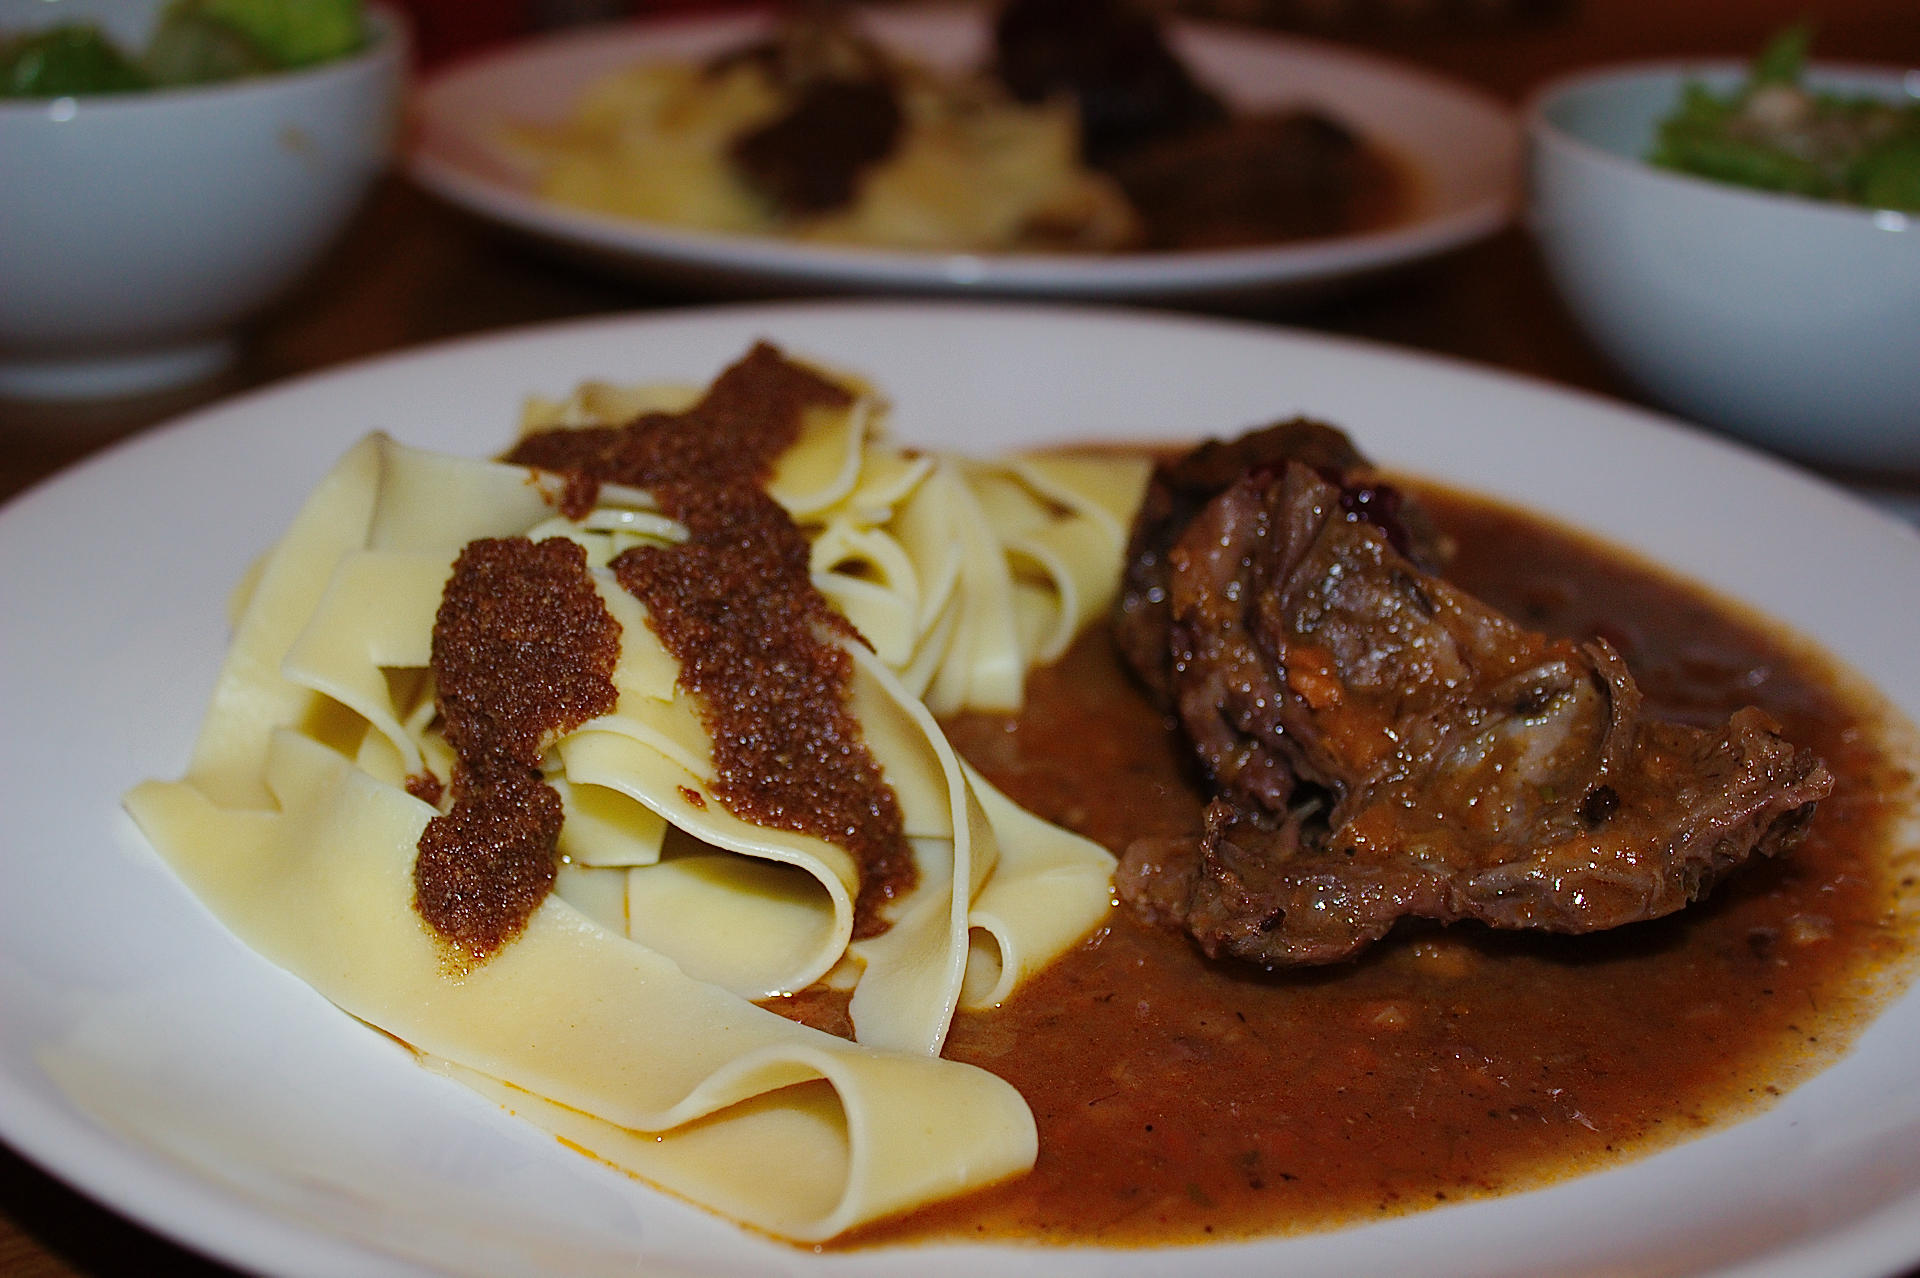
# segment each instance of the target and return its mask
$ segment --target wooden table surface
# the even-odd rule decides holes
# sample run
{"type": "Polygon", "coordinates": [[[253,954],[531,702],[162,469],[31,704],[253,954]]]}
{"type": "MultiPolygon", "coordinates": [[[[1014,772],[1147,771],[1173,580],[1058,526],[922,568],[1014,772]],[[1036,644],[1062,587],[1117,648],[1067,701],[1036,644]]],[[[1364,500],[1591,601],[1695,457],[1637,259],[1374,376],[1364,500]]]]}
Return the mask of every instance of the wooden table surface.
{"type": "MultiPolygon", "coordinates": [[[[382,185],[342,242],[303,290],[251,331],[240,365],[216,382],[160,396],[103,404],[44,405],[0,400],[0,501],[130,433],[238,390],[447,337],[556,319],[699,304],[704,299],[664,294],[561,264],[501,232],[469,220],[393,178],[382,185]]],[[[1534,247],[1521,230],[1512,231],[1310,309],[1256,318],[1425,349],[1633,401],[1639,399],[1582,338],[1553,294],[1534,247]]],[[[1529,88],[1555,74],[1611,60],[1658,56],[1749,53],[1774,29],[1813,8],[1795,0],[1565,0],[1532,18],[1473,22],[1387,20],[1332,32],[1335,36],[1457,76],[1517,105],[1529,88]]],[[[78,1194],[0,1145],[0,1275],[15,1278],[227,1272],[78,1194]]],[[[1920,66],[1920,4],[1913,0],[1834,0],[1821,8],[1821,55],[1920,66]]],[[[1897,493],[1920,495],[1920,477],[1865,477],[1897,493]]],[[[1393,12],[1394,4],[1352,5],[1393,12]]]]}

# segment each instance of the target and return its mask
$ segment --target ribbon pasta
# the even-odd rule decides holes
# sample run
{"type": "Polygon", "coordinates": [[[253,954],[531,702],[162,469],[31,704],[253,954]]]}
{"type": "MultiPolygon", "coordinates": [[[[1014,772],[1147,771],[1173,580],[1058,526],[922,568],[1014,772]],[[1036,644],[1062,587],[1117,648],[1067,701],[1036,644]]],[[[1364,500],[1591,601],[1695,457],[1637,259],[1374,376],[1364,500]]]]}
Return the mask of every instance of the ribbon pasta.
{"type": "MultiPolygon", "coordinates": [[[[437,1067],[611,1163],[735,1219],[801,1241],[825,1240],[861,1223],[1024,1172],[1035,1155],[1034,1121],[1018,1094],[992,1074],[938,1056],[955,1008],[995,1006],[1092,928],[1109,906],[1111,859],[1103,850],[1020,809],[962,762],[938,727],[937,714],[1017,708],[1026,670],[1055,656],[1112,597],[1128,513],[1146,478],[1143,464],[1120,458],[1035,457],[986,463],[899,449],[882,438],[880,399],[858,389],[849,408],[808,411],[799,442],[782,457],[767,488],[811,538],[813,582],[856,626],[850,708],[897,798],[918,876],[877,935],[853,939],[859,867],[834,843],[741,820],[714,797],[712,742],[670,656],[608,566],[623,549],[685,537],[644,491],[607,484],[583,519],[556,515],[554,480],[522,467],[424,452],[373,434],[340,459],[242,590],[234,638],[185,778],[136,787],[126,805],[159,851],[234,933],[350,1013],[407,1042],[437,1067]],[[453,753],[437,728],[430,665],[434,619],[456,555],[478,537],[567,537],[584,547],[592,584],[621,630],[613,709],[552,740],[541,767],[564,811],[555,888],[498,954],[460,971],[414,907],[413,860],[436,806],[409,781],[453,774],[453,753]],[[852,1041],[791,1021],[755,1003],[824,982],[851,990],[852,1041]]],[[[568,401],[530,403],[528,427],[593,425],[686,405],[695,391],[586,385],[568,401]]]]}

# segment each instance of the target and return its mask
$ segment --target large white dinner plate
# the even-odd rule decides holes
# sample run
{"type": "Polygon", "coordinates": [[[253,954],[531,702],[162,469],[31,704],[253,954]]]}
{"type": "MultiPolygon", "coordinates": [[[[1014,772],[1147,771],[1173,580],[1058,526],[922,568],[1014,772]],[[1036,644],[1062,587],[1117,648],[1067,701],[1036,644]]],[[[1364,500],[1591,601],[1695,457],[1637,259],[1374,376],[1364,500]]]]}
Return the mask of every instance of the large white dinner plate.
{"type": "MultiPolygon", "coordinates": [[[[1393,227],[1357,234],[1243,250],[1109,255],[950,255],[810,245],[773,238],[699,233],[569,209],[538,198],[532,172],[502,149],[497,136],[505,123],[562,118],[583,86],[603,73],[644,60],[701,58],[738,45],[767,27],[763,16],[735,14],[604,27],[534,41],[439,72],[417,94],[415,131],[407,166],[416,180],[459,206],[616,270],[706,290],[858,290],[1206,301],[1304,296],[1342,282],[1454,248],[1498,229],[1507,220],[1517,192],[1520,134],[1511,112],[1485,95],[1417,69],[1322,43],[1195,23],[1176,27],[1177,46],[1203,79],[1241,109],[1310,105],[1322,109],[1400,156],[1416,173],[1417,197],[1411,216],[1393,227]]],[[[932,65],[957,69],[979,66],[988,36],[980,9],[868,10],[862,20],[884,42],[932,65]]]]}
{"type": "MultiPolygon", "coordinates": [[[[1517,500],[1652,556],[1817,638],[1920,718],[1913,617],[1920,594],[1920,535],[1790,468],[1639,411],[1446,361],[1226,321],[1013,305],[840,303],[695,311],[548,328],[466,341],[296,381],[207,410],[82,466],[0,510],[0,725],[0,1136],[59,1175],[152,1226],[241,1265],[282,1273],[674,1273],[838,1277],[900,1272],[898,1251],[816,1256],[758,1237],[631,1182],[416,1065],[403,1047],[347,1017],[233,940],[172,877],[118,806],[138,779],[179,774],[224,646],[226,593],[338,454],[365,431],[383,428],[405,442],[482,455],[507,445],[524,394],[560,395],[585,378],[702,381],[763,336],[800,355],[867,372],[895,399],[897,431],[908,440],[981,452],[1046,441],[1196,438],[1307,411],[1343,424],[1391,466],[1517,500]]],[[[1322,1235],[1175,1252],[991,1251],[1007,1272],[1346,1275],[1386,1271],[1464,1277],[1610,1273],[1884,1274],[1920,1255],[1920,995],[1894,1003],[1845,1058],[1756,1119],[1616,1169],[1545,1189],[1322,1235]]],[[[910,1262],[926,1278],[988,1272],[988,1248],[929,1248],[910,1262]]]]}

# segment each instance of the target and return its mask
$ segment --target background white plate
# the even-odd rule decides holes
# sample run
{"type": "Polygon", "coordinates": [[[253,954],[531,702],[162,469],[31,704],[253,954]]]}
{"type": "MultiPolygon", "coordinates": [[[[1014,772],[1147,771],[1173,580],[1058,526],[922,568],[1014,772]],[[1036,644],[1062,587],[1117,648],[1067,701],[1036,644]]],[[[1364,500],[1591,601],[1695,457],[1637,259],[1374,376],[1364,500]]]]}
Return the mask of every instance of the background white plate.
{"type": "MultiPolygon", "coordinates": [[[[583,378],[705,380],[759,337],[867,373],[897,401],[897,432],[911,440],[981,452],[1046,440],[1198,438],[1306,410],[1343,424],[1383,463],[1520,501],[1631,546],[1814,635],[1920,717],[1912,619],[1920,593],[1920,534],[1789,468],[1657,417],[1454,363],[1245,324],[1054,308],[870,303],[698,311],[524,331],[397,356],[232,400],[111,452],[0,509],[0,814],[0,1134],[25,1154],[128,1214],[230,1261],[282,1274],[603,1273],[870,1275],[900,1271],[898,1251],[816,1256],[764,1240],[630,1182],[415,1065],[402,1047],[350,1019],[231,939],[167,872],[120,810],[117,797],[142,777],[179,774],[226,640],[225,595],[343,448],[372,428],[412,443],[486,455],[508,444],[523,394],[561,395],[583,378]]],[[[1636,1163],[1533,1193],[1449,1207],[1346,1232],[1170,1253],[930,1248],[910,1261],[925,1278],[983,1273],[991,1263],[1049,1275],[1406,1272],[1437,1276],[1697,1272],[1842,1276],[1886,1273],[1920,1256],[1920,995],[1894,1004],[1844,1060],[1756,1119],[1636,1163]]]]}
{"type": "MultiPolygon", "coordinates": [[[[1203,80],[1241,109],[1315,105],[1402,157],[1416,169],[1419,189],[1413,216],[1384,230],[1262,248],[1098,256],[934,254],[808,245],[775,239],[684,231],[569,209],[536,198],[530,173],[504,155],[495,140],[503,123],[564,117],[583,85],[614,69],[649,59],[697,59],[736,46],[767,28],[764,17],[748,14],[603,27],[541,39],[458,65],[431,77],[418,95],[408,170],[423,185],[463,208],[619,271],[707,290],[899,290],[1112,299],[1217,300],[1239,297],[1302,297],[1338,282],[1455,248],[1500,228],[1516,200],[1520,149],[1516,118],[1490,97],[1423,71],[1324,43],[1197,24],[1176,27],[1176,45],[1203,80]]],[[[861,18],[882,41],[932,65],[958,69],[979,66],[989,36],[980,9],[867,10],[861,18]]]]}

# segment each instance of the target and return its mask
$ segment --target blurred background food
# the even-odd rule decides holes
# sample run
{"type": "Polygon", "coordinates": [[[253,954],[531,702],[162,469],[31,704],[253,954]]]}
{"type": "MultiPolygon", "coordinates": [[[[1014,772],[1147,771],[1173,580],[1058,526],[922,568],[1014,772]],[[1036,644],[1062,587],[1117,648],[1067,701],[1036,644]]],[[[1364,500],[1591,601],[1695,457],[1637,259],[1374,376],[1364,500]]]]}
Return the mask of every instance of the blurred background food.
{"type": "Polygon", "coordinates": [[[943,73],[870,38],[849,11],[810,9],[788,15],[769,32],[701,59],[662,59],[628,65],[583,85],[570,113],[558,122],[508,122],[502,140],[539,171],[541,195],[569,207],[668,226],[927,251],[1097,251],[1128,247],[1140,239],[1138,220],[1116,183],[1082,165],[1073,106],[1062,98],[1026,104],[986,78],[943,73]]]}
{"type": "Polygon", "coordinates": [[[1466,83],[1336,43],[1216,23],[1166,25],[1134,5],[1103,0],[1017,0],[999,7],[861,7],[837,34],[747,11],[558,32],[428,71],[417,93],[406,173],[426,190],[471,213],[605,270],[716,297],[833,291],[1154,301],[1256,313],[1341,289],[1500,231],[1518,200],[1520,129],[1511,108],[1466,83]],[[857,108],[864,127],[849,132],[831,122],[857,108]]]}
{"type": "Polygon", "coordinates": [[[1852,92],[1810,84],[1806,71],[1813,27],[1799,23],[1774,36],[1736,87],[1722,93],[1695,79],[1683,84],[1679,103],[1659,121],[1649,160],[1663,167],[1748,187],[1881,209],[1920,211],[1920,96],[1902,83],[1881,94],[1852,92]]]}
{"type": "Polygon", "coordinates": [[[161,87],[219,82],[313,65],[350,54],[366,42],[365,20],[359,0],[173,0],[159,12],[142,43],[128,46],[97,22],[83,16],[63,17],[57,4],[41,7],[54,18],[52,25],[10,31],[0,26],[0,96],[35,98],[130,92],[161,87]]]}
{"type": "Polygon", "coordinates": [[[588,79],[562,119],[509,120],[498,134],[537,174],[540,195],[563,206],[665,226],[927,252],[1099,253],[1251,247],[1374,229],[1409,211],[1419,175],[1311,95],[1276,109],[1236,104],[1167,37],[1167,24],[1135,0],[1004,0],[990,15],[988,48],[976,58],[934,67],[867,28],[866,16],[847,9],[804,8],[700,57],[651,56],[588,79]]]}

